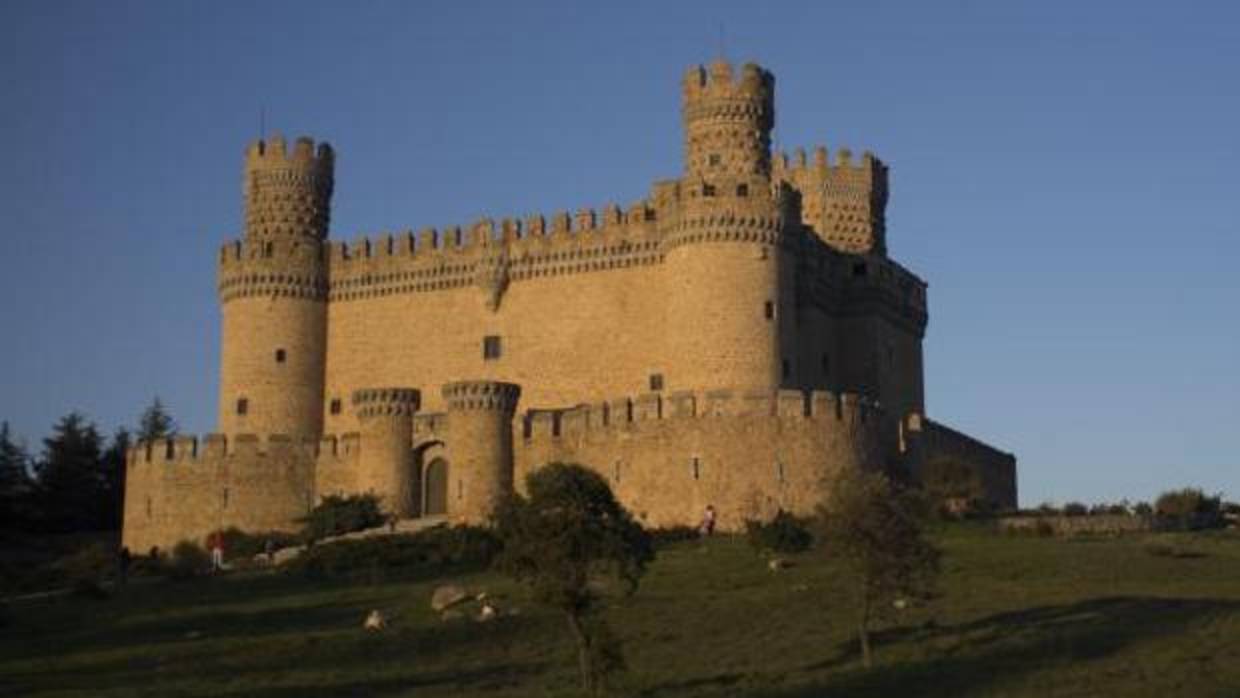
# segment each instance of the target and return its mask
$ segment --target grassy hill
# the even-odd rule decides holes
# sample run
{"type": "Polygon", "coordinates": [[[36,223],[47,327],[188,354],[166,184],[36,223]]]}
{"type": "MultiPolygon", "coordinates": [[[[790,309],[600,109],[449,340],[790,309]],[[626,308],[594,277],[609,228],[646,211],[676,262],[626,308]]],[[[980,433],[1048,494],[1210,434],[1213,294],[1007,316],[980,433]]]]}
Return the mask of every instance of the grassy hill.
{"type": "MultiPolygon", "coordinates": [[[[772,573],[741,538],[681,543],[662,550],[637,596],[612,604],[607,617],[624,642],[631,669],[622,694],[661,697],[753,695],[771,698],[822,696],[1240,696],[1240,536],[1233,532],[1068,540],[1003,537],[974,526],[952,526],[935,533],[946,553],[940,598],[928,607],[913,609],[879,633],[876,669],[861,671],[852,632],[853,615],[833,582],[836,571],[828,560],[806,558],[790,569],[772,573]]],[[[134,583],[106,602],[69,598],[14,602],[0,634],[0,696],[176,696],[288,698],[327,696],[575,696],[572,644],[562,619],[526,605],[519,588],[487,572],[350,584],[315,582],[268,574],[238,575],[180,583],[134,583]],[[521,612],[495,622],[441,621],[428,606],[432,590],[447,579],[503,596],[521,612]],[[393,620],[385,633],[365,634],[360,623],[371,608],[381,609],[393,620]]]]}

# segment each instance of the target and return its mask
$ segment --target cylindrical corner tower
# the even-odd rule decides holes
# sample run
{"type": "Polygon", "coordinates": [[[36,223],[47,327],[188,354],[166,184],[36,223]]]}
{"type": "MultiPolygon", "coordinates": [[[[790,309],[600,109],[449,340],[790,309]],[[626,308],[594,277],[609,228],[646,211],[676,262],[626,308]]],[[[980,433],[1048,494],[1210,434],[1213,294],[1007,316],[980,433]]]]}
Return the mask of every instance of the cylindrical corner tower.
{"type": "Polygon", "coordinates": [[[479,380],[450,383],[442,387],[447,410],[448,451],[450,466],[447,499],[447,513],[454,523],[482,524],[487,522],[497,500],[511,492],[513,487],[513,444],[512,423],[520,393],[520,386],[509,383],[479,380]]]}
{"type": "Polygon", "coordinates": [[[779,350],[779,322],[784,310],[780,283],[786,278],[781,244],[783,231],[782,194],[772,188],[770,177],[770,133],[774,123],[774,77],[754,64],[745,65],[738,80],[727,62],[717,62],[708,69],[694,67],[684,77],[682,98],[685,145],[684,175],[679,184],[679,201],[664,238],[667,308],[667,356],[693,357],[666,378],[670,390],[734,389],[771,391],[779,386],[784,369],[779,350]]]}
{"type": "Polygon", "coordinates": [[[222,310],[219,430],[225,433],[283,433],[317,438],[322,429],[326,325],[326,277],[323,247],[328,231],[335,154],[326,142],[317,147],[309,138],[298,138],[291,153],[279,136],[252,145],[247,151],[243,184],[246,226],[244,239],[230,243],[220,252],[218,286],[222,310]]]}
{"type": "Polygon", "coordinates": [[[412,448],[412,419],[420,405],[420,392],[409,388],[376,388],[355,391],[352,396],[353,408],[359,420],[360,434],[357,486],[359,492],[369,492],[378,496],[384,509],[402,518],[419,515],[420,483],[414,472],[414,458],[412,448]]]}

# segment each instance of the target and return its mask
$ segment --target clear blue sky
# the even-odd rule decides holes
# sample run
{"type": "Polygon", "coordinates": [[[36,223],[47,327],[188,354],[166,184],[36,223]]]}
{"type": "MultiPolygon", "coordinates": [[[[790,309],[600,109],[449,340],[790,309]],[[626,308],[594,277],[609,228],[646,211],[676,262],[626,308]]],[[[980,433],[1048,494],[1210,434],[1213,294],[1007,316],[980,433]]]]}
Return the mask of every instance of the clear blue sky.
{"type": "Polygon", "coordinates": [[[268,129],[329,139],[339,151],[332,236],[470,222],[474,219],[637,200],[653,180],[679,172],[678,77],[686,66],[713,58],[721,48],[735,61],[754,59],[777,73],[777,142],[871,148],[892,166],[889,243],[894,256],[930,282],[931,319],[925,345],[929,414],[1019,455],[1021,502],[1146,498],[1167,487],[1193,483],[1240,499],[1240,460],[1233,441],[1240,421],[1240,224],[1240,4],[1225,2],[1006,2],[609,3],[14,2],[0,4],[9,49],[0,67],[0,190],[5,253],[0,256],[0,415],[34,445],[67,410],[81,409],[106,429],[132,422],[155,393],[162,397],[189,432],[213,428],[218,334],[213,253],[240,229],[242,152],[266,108],[268,129]]]}

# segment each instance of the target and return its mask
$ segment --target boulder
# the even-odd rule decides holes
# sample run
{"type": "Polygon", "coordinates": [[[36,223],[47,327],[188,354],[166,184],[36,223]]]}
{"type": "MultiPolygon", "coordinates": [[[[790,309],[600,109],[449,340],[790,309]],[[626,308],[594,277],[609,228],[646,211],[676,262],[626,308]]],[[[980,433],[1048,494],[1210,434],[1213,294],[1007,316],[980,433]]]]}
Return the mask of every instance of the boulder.
{"type": "Polygon", "coordinates": [[[792,562],[783,558],[773,558],[768,563],[768,569],[775,572],[792,567],[792,562]]]}
{"type": "Polygon", "coordinates": [[[384,615],[379,610],[371,610],[367,616],[363,624],[364,629],[368,631],[375,632],[385,629],[387,625],[384,615]]]}
{"type": "Polygon", "coordinates": [[[441,612],[453,606],[471,598],[465,589],[459,585],[453,584],[448,584],[437,587],[432,594],[431,603],[432,610],[436,612],[441,612]]]}
{"type": "Polygon", "coordinates": [[[276,550],[273,554],[273,564],[278,565],[285,563],[299,556],[305,549],[301,546],[292,546],[276,550]]]}

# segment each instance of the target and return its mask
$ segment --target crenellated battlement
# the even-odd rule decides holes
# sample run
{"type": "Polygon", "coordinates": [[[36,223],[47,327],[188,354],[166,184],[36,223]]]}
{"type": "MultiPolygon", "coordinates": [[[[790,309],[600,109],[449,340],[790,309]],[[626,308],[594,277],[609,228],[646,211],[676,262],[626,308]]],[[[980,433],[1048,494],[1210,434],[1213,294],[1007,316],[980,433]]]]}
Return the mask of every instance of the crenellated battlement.
{"type": "Polygon", "coordinates": [[[520,397],[521,389],[518,385],[506,382],[483,380],[466,380],[447,384],[442,387],[442,394],[451,411],[493,411],[501,413],[508,413],[513,411],[520,397]]]}
{"type": "Polygon", "coordinates": [[[530,409],[521,415],[519,425],[524,439],[559,438],[577,438],[589,433],[636,429],[648,423],[671,423],[682,420],[771,418],[792,421],[813,420],[836,426],[852,426],[869,424],[877,428],[883,413],[881,406],[864,396],[850,393],[837,394],[829,391],[811,391],[789,390],[750,392],[720,390],[697,393],[683,392],[669,394],[651,393],[560,409],[530,409]]]}
{"type": "Polygon", "coordinates": [[[245,239],[230,241],[221,247],[218,255],[217,290],[222,304],[243,297],[288,297],[322,301],[327,298],[328,286],[323,259],[324,249],[314,241],[281,238],[271,239],[245,239]]]}
{"type": "Polygon", "coordinates": [[[352,400],[355,413],[362,419],[385,416],[396,417],[412,417],[420,407],[421,397],[420,391],[410,388],[370,388],[353,391],[352,400]]]}
{"type": "Polygon", "coordinates": [[[852,151],[846,148],[837,149],[833,165],[826,147],[815,147],[811,163],[804,149],[797,149],[790,158],[785,152],[776,153],[772,163],[772,178],[787,183],[801,194],[802,223],[834,248],[850,253],[885,252],[885,208],[888,196],[888,167],[867,150],[859,160],[854,160],[852,151]]]}
{"type": "Polygon", "coordinates": [[[216,433],[204,435],[201,439],[195,436],[184,436],[140,442],[130,448],[127,454],[127,461],[131,468],[135,465],[164,463],[169,464],[198,462],[220,464],[226,461],[241,463],[257,458],[282,458],[304,456],[312,459],[317,457],[321,443],[319,439],[304,438],[281,434],[237,434],[230,436],[216,433]]]}
{"type": "Polygon", "coordinates": [[[246,169],[259,170],[300,170],[317,174],[331,175],[335,157],[334,150],[329,143],[323,142],[316,145],[314,139],[303,136],[296,139],[291,150],[282,135],[277,134],[268,138],[255,140],[246,149],[246,169]]]}
{"type": "Polygon", "coordinates": [[[769,129],[773,125],[774,75],[753,63],[744,64],[737,75],[729,62],[720,60],[708,66],[696,65],[687,70],[682,81],[682,96],[686,120],[709,117],[733,117],[742,116],[755,117],[769,129]]]}
{"type": "Polygon", "coordinates": [[[580,209],[574,214],[563,211],[551,216],[533,215],[526,218],[482,219],[467,228],[455,226],[440,230],[435,228],[355,237],[351,242],[329,241],[327,251],[331,299],[347,301],[401,293],[436,291],[478,285],[483,287],[565,274],[611,270],[662,262],[655,210],[644,199],[625,209],[612,205],[602,210],[580,209]]]}

